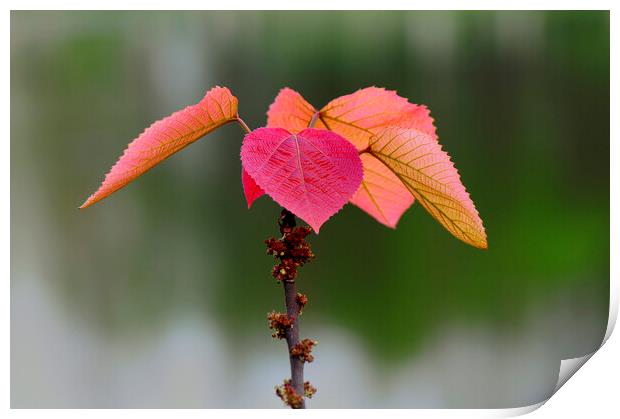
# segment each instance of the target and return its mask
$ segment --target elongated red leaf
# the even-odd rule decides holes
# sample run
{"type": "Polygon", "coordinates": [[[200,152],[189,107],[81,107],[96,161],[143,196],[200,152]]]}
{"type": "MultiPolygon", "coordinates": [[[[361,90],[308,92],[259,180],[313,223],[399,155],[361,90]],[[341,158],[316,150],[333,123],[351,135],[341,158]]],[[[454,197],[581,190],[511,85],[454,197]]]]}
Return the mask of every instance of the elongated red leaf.
{"type": "Polygon", "coordinates": [[[237,118],[237,100],[227,88],[216,87],[207,92],[205,96],[198,104],[190,106],[154,123],[128,145],[123,154],[112,168],[97,191],[88,198],[80,208],[86,208],[120,189],[162,161],[213,130],[237,118]]]}
{"type": "Polygon", "coordinates": [[[248,207],[249,209],[253,202],[258,198],[264,194],[264,191],[258,186],[254,180],[247,172],[243,167],[242,169],[242,176],[241,176],[244,193],[248,207]]]}
{"type": "Polygon", "coordinates": [[[432,136],[419,130],[396,127],[389,127],[370,141],[370,153],[390,168],[428,212],[453,235],[466,243],[479,248],[487,248],[486,234],[481,220],[475,206],[461,181],[460,177],[449,156],[432,136]]]}
{"type": "Polygon", "coordinates": [[[357,152],[352,144],[336,134],[325,130],[306,129],[295,135],[282,128],[260,128],[245,136],[241,150],[241,159],[244,168],[259,186],[278,203],[305,221],[318,233],[322,224],[334,214],[339,211],[357,190],[362,178],[362,165],[357,152]]]}

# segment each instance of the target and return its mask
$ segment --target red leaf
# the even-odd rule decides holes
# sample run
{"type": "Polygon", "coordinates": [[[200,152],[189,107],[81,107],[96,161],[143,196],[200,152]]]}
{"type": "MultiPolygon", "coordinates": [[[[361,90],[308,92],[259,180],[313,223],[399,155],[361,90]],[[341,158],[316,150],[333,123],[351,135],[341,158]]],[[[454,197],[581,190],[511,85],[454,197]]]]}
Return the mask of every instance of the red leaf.
{"type": "Polygon", "coordinates": [[[197,104],[190,106],[154,123],[128,145],[123,154],[112,168],[97,191],[87,199],[80,208],[86,208],[120,189],[162,161],[213,130],[237,118],[237,100],[227,88],[215,87],[206,93],[205,97],[197,104]]]}
{"type": "Polygon", "coordinates": [[[265,193],[255,182],[253,178],[248,174],[244,168],[242,168],[242,176],[241,176],[244,193],[247,203],[249,209],[254,201],[265,193]]]}
{"type": "Polygon", "coordinates": [[[259,186],[278,203],[305,221],[318,233],[322,224],[343,207],[359,187],[362,177],[362,165],[357,152],[351,143],[334,133],[324,130],[306,129],[294,135],[282,128],[260,128],[245,136],[241,150],[241,158],[244,168],[259,186]]]}

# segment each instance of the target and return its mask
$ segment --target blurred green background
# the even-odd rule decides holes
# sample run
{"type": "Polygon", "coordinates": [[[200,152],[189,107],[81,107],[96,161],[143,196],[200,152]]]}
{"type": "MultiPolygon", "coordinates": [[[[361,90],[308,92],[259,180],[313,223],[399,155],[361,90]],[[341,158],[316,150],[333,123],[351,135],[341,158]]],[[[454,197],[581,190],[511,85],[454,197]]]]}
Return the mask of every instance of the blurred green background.
{"type": "Polygon", "coordinates": [[[272,388],[289,374],[285,345],[271,340],[264,315],[283,304],[283,293],[270,276],[271,262],[262,240],[275,234],[278,206],[265,196],[248,212],[241,189],[239,151],[243,133],[233,124],[192,145],[124,189],[86,211],[77,210],[131,140],[151,122],[200,99],[211,85],[227,85],[240,100],[240,113],[252,128],[264,125],[266,109],[281,88],[289,85],[318,108],[333,98],[370,85],[385,86],[431,109],[443,147],[450,153],[483,218],[489,238],[488,252],[468,247],[448,234],[417,204],[405,214],[396,230],[387,229],[351,205],[332,218],[311,241],[318,258],[301,272],[299,287],[311,298],[302,321],[302,335],[319,339],[315,362],[306,367],[306,377],[320,389],[309,407],[514,407],[539,402],[554,390],[560,359],[576,357],[598,348],[606,329],[609,290],[609,12],[11,12],[11,395],[13,407],[279,407],[272,388]]]}

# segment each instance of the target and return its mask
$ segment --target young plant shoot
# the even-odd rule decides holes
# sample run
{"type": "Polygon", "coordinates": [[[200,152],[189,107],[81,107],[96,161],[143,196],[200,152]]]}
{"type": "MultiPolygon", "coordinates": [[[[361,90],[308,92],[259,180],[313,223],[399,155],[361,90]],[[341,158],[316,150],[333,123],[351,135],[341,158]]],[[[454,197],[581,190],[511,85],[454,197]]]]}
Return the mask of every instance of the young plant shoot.
{"type": "Polygon", "coordinates": [[[413,104],[391,91],[372,86],[335,99],[318,111],[298,93],[288,88],[282,89],[269,109],[266,127],[251,130],[238,114],[238,100],[227,88],[215,87],[206,93],[202,100],[154,123],[133,140],[106,176],[98,190],[88,198],[80,208],[86,208],[114,193],[165,159],[223,125],[236,121],[245,132],[240,153],[242,166],[241,180],[248,207],[265,193],[283,208],[278,220],[280,237],[266,240],[267,252],[277,261],[271,274],[284,288],[286,313],[273,311],[267,315],[274,338],[287,340],[292,377],[276,387],[276,393],[290,408],[304,408],[306,400],[317,391],[304,377],[304,363],[314,361],[312,350],[317,341],[300,338],[299,318],[309,298],[297,291],[296,280],[300,268],[315,257],[305,239],[313,232],[318,234],[321,226],[347,203],[353,204],[387,227],[394,228],[405,211],[416,201],[453,236],[474,247],[487,249],[487,240],[482,221],[449,156],[439,144],[433,120],[426,106],[413,104]],[[296,216],[310,226],[296,226],[296,216]]]}

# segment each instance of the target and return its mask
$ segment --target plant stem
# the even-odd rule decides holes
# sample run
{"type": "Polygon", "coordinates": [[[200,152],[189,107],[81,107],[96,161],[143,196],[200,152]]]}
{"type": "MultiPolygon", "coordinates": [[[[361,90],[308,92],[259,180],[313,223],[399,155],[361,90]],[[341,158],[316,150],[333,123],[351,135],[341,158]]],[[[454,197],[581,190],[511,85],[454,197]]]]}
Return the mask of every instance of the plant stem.
{"type": "Polygon", "coordinates": [[[291,373],[291,378],[284,380],[283,385],[276,386],[276,395],[288,406],[296,409],[305,408],[304,398],[310,398],[317,392],[310,382],[304,381],[304,362],[313,362],[314,356],[310,353],[317,342],[309,339],[304,339],[300,341],[299,318],[303,309],[308,302],[307,296],[297,292],[296,279],[299,269],[315,257],[309,245],[306,241],[306,237],[313,231],[310,227],[304,226],[297,227],[295,217],[290,211],[283,209],[278,220],[281,238],[270,238],[264,241],[267,245],[267,253],[274,256],[276,263],[272,270],[272,276],[283,285],[285,297],[286,314],[273,311],[268,314],[269,328],[274,331],[272,337],[286,340],[288,348],[291,373]]]}
{"type": "MultiPolygon", "coordinates": [[[[297,302],[297,294],[296,283],[293,281],[284,281],[283,285],[284,287],[285,299],[288,316],[295,316],[294,326],[286,332],[286,338],[289,354],[291,373],[291,384],[295,391],[300,395],[304,395],[304,363],[299,357],[291,355],[291,350],[300,342],[299,335],[299,306],[297,302]]],[[[305,401],[302,400],[300,408],[305,408],[305,401]]]]}
{"type": "MultiPolygon", "coordinates": [[[[300,308],[297,299],[297,287],[294,279],[282,281],[284,290],[286,310],[289,317],[294,319],[293,327],[288,329],[285,334],[289,354],[291,373],[291,384],[297,394],[304,395],[304,362],[298,357],[291,355],[291,349],[300,342],[299,335],[299,318],[300,308]]],[[[280,227],[281,233],[285,234],[296,226],[295,216],[289,211],[284,208],[280,220],[280,227]]],[[[302,398],[301,409],[305,408],[305,402],[302,398]]]]}
{"type": "Polygon", "coordinates": [[[308,125],[309,128],[313,128],[317,120],[320,116],[320,112],[318,111],[314,113],[311,119],[311,120],[308,125]]]}

